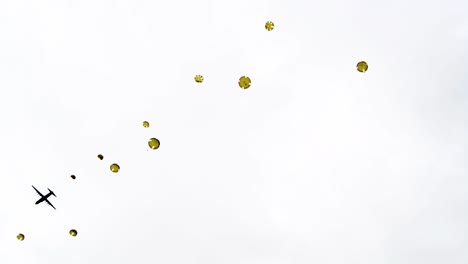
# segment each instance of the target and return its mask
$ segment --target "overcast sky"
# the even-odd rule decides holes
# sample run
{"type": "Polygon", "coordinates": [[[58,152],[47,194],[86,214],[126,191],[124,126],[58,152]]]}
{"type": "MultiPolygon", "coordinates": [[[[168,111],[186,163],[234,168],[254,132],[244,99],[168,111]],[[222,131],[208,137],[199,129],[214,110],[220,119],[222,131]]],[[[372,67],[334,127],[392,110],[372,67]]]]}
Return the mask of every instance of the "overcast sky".
{"type": "Polygon", "coordinates": [[[355,264],[468,264],[468,114],[468,2],[463,0],[323,1],[289,0],[185,1],[115,0],[1,0],[0,5],[0,116],[1,125],[0,218],[0,264],[200,263],[205,264],[288,264],[292,263],[355,264]],[[58,196],[48,198],[58,210],[39,203],[31,184],[45,195],[49,187],[58,196]],[[251,88],[244,90],[236,83],[244,75],[252,78],[251,88]],[[158,150],[148,149],[147,140],[154,136],[162,142],[158,150]],[[364,59],[370,65],[366,73],[357,72],[355,65],[364,59]],[[111,163],[118,163],[122,169],[116,174],[108,170],[111,163]],[[265,21],[274,21],[274,31],[265,30],[265,21]],[[204,75],[204,83],[193,81],[196,74],[204,75]],[[79,231],[75,238],[68,234],[70,228],[79,231]],[[16,240],[17,233],[25,234],[25,241],[16,240]],[[150,121],[150,128],[143,128],[142,121],[150,121]]]}

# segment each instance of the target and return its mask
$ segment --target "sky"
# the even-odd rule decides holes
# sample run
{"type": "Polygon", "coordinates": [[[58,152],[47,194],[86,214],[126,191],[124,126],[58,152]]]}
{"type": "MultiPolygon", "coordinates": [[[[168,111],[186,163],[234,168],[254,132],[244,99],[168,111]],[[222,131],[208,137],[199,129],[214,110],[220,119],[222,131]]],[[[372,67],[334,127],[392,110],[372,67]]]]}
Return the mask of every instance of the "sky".
{"type": "Polygon", "coordinates": [[[63,0],[4,0],[0,2],[0,119],[2,124],[0,182],[0,264],[112,263],[295,264],[309,263],[468,264],[468,132],[468,51],[468,2],[461,0],[328,1],[280,0],[197,1],[63,0]],[[31,184],[45,195],[48,187],[58,196],[49,198],[57,211],[43,203],[34,205],[38,198],[31,184]],[[237,82],[242,75],[253,80],[249,89],[241,89],[237,82]],[[161,147],[152,151],[146,143],[153,136],[161,141],[161,147]],[[358,61],[366,61],[370,67],[366,73],[356,71],[358,61]],[[266,21],[274,21],[275,27],[271,32],[264,29],[266,21]],[[119,173],[110,172],[112,162],[121,165],[119,173]],[[197,73],[205,78],[201,84],[193,80],[197,73]],[[68,234],[70,228],[79,231],[75,238],[68,234]],[[23,242],[15,238],[19,232],[26,236],[23,242]],[[151,124],[147,129],[141,125],[145,120],[151,124]]]}

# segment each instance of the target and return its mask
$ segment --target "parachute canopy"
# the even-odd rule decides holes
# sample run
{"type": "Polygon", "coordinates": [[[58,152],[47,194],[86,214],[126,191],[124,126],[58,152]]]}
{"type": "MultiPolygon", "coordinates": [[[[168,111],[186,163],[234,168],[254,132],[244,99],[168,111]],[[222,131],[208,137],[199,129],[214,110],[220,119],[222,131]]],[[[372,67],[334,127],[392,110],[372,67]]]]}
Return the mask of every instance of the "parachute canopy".
{"type": "Polygon", "coordinates": [[[152,138],[148,140],[148,144],[151,149],[158,149],[160,145],[160,141],[159,140],[155,138],[152,138]]]}
{"type": "Polygon", "coordinates": [[[69,232],[70,235],[72,236],[76,236],[77,235],[77,231],[73,229],[72,228],[69,232]]]}
{"type": "Polygon", "coordinates": [[[199,83],[203,82],[204,79],[202,75],[196,75],[194,78],[197,83],[199,83]]]}
{"type": "Polygon", "coordinates": [[[364,61],[359,62],[356,66],[358,71],[361,72],[366,72],[368,69],[368,64],[364,61]]]}
{"type": "Polygon", "coordinates": [[[118,164],[114,163],[110,165],[110,170],[115,173],[116,173],[120,170],[120,166],[118,164]]]}
{"type": "Polygon", "coordinates": [[[250,87],[251,83],[251,81],[249,77],[243,76],[241,77],[240,78],[238,83],[241,88],[246,89],[250,87]]]}
{"type": "Polygon", "coordinates": [[[270,31],[274,29],[274,23],[272,21],[268,21],[267,23],[266,21],[265,28],[266,30],[270,31]]]}

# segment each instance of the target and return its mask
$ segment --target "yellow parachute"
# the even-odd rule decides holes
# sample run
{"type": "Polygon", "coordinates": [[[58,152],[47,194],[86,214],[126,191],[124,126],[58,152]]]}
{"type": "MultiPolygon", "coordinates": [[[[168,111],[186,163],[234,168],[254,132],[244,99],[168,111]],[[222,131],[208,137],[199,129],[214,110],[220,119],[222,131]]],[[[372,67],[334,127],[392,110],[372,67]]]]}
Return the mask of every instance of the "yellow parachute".
{"type": "Polygon", "coordinates": [[[356,66],[358,71],[361,72],[366,72],[368,69],[368,64],[364,61],[359,62],[356,66]]]}
{"type": "Polygon", "coordinates": [[[270,31],[274,29],[274,23],[272,21],[268,21],[267,23],[266,21],[265,28],[266,30],[270,31]]]}
{"type": "Polygon", "coordinates": [[[116,173],[120,170],[120,166],[118,164],[114,163],[110,165],[110,170],[115,173],[116,173]]]}
{"type": "Polygon", "coordinates": [[[194,78],[197,83],[199,83],[203,82],[204,79],[202,75],[196,75],[194,78]]]}
{"type": "Polygon", "coordinates": [[[250,87],[251,83],[251,81],[249,77],[243,76],[241,77],[240,78],[238,83],[241,88],[246,89],[250,87]]]}
{"type": "Polygon", "coordinates": [[[72,228],[69,232],[70,235],[73,236],[77,236],[77,231],[73,229],[72,228]]]}
{"type": "Polygon", "coordinates": [[[159,140],[155,138],[152,138],[148,140],[148,144],[151,149],[158,149],[160,145],[160,141],[159,140]]]}

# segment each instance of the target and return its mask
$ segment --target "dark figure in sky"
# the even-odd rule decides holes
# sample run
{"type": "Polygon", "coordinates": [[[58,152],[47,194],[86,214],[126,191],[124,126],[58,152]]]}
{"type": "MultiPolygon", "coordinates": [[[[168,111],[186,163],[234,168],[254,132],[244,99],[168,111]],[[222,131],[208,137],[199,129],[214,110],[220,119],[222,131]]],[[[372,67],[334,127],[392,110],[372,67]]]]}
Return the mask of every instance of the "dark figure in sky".
{"type": "Polygon", "coordinates": [[[54,195],[56,198],[56,195],[49,189],[48,188],[49,192],[49,193],[45,195],[45,196],[40,193],[34,186],[32,186],[35,190],[41,197],[35,204],[38,204],[44,201],[46,201],[52,208],[56,209],[47,199],[50,195],[54,195]]]}

